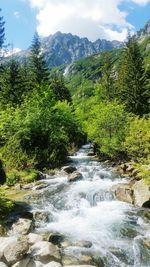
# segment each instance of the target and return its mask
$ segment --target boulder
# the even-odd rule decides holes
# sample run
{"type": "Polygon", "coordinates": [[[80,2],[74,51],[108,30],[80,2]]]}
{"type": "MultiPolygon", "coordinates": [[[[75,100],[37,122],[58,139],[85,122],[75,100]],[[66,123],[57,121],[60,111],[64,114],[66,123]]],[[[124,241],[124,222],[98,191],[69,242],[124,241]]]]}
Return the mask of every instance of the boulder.
{"type": "Polygon", "coordinates": [[[66,265],[63,267],[95,267],[95,265],[66,265]]]}
{"type": "Polygon", "coordinates": [[[6,246],[4,250],[4,257],[6,260],[9,266],[14,264],[22,259],[23,259],[23,258],[27,252],[29,248],[29,245],[27,241],[26,240],[22,240],[22,241],[17,240],[12,243],[6,246]]]}
{"type": "Polygon", "coordinates": [[[50,185],[47,183],[41,183],[37,185],[32,188],[32,190],[41,190],[46,188],[50,185]]]}
{"type": "Polygon", "coordinates": [[[79,247],[87,248],[91,248],[92,246],[92,242],[88,241],[78,241],[76,242],[72,245],[79,247]]]}
{"type": "Polygon", "coordinates": [[[49,215],[47,211],[34,211],[33,213],[33,217],[35,221],[40,221],[45,223],[48,222],[49,218],[49,215]]]}
{"type": "Polygon", "coordinates": [[[49,262],[54,260],[55,261],[61,261],[61,257],[59,251],[59,249],[55,246],[49,242],[45,241],[39,241],[30,248],[31,254],[34,260],[36,260],[42,262],[44,264],[50,263],[49,262]]]}
{"type": "Polygon", "coordinates": [[[0,237],[0,261],[3,260],[4,252],[5,248],[10,244],[12,244],[17,241],[17,238],[15,237],[0,237]]]}
{"type": "Polygon", "coordinates": [[[58,233],[51,233],[48,238],[48,242],[50,242],[55,245],[60,245],[64,240],[64,236],[58,233]]]}
{"type": "Polygon", "coordinates": [[[40,241],[43,241],[43,237],[37,234],[33,233],[29,233],[27,237],[28,242],[31,246],[32,245],[40,241]]]}
{"type": "Polygon", "coordinates": [[[76,167],[72,166],[68,165],[70,166],[64,166],[62,169],[62,171],[64,171],[68,174],[70,174],[76,171],[77,171],[76,167]]]}
{"type": "Polygon", "coordinates": [[[78,181],[83,179],[83,177],[81,173],[76,171],[74,172],[68,176],[68,180],[69,182],[73,182],[78,181]]]}
{"type": "Polygon", "coordinates": [[[126,202],[132,204],[133,204],[133,191],[129,184],[118,184],[116,186],[115,184],[112,188],[112,191],[113,193],[117,198],[118,199],[121,201],[126,202]]]}
{"type": "Polygon", "coordinates": [[[132,188],[134,192],[134,203],[136,206],[143,207],[150,207],[150,186],[144,183],[144,180],[139,180],[141,181],[137,181],[132,187],[132,188]]]}
{"type": "MultiPolygon", "coordinates": [[[[18,262],[13,265],[12,267],[27,267],[29,262],[30,262],[30,258],[29,257],[25,257],[25,258],[18,262]]],[[[34,266],[34,265],[33,264],[33,266],[34,266]]]]}
{"type": "Polygon", "coordinates": [[[11,233],[14,235],[19,235],[19,234],[23,235],[27,235],[30,231],[33,231],[33,224],[32,220],[27,219],[23,218],[19,218],[17,222],[12,225],[11,233]]]}
{"type": "Polygon", "coordinates": [[[43,266],[45,267],[61,267],[63,266],[59,263],[54,261],[50,262],[47,264],[43,266]]]}

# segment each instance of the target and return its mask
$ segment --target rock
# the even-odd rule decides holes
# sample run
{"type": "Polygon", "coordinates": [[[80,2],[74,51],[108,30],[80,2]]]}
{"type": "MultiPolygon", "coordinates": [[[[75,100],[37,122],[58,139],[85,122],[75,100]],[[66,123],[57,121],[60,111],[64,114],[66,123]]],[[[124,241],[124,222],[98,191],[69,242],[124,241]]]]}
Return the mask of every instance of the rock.
{"type": "Polygon", "coordinates": [[[54,261],[51,261],[51,262],[43,266],[46,267],[61,267],[63,266],[59,263],[54,261]]]}
{"type": "Polygon", "coordinates": [[[78,247],[91,248],[92,246],[92,242],[88,241],[77,241],[79,242],[75,242],[73,245],[78,247]]]}
{"type": "Polygon", "coordinates": [[[63,267],[95,267],[95,265],[66,265],[63,267]]]}
{"type": "Polygon", "coordinates": [[[68,174],[70,174],[76,171],[77,171],[76,167],[70,166],[65,166],[61,169],[64,171],[68,174]]]}
{"type": "MultiPolygon", "coordinates": [[[[30,257],[25,257],[25,258],[18,262],[13,265],[12,267],[27,267],[29,262],[30,262],[30,257]]],[[[33,264],[33,266],[34,266],[34,265],[33,264]]]]}
{"type": "Polygon", "coordinates": [[[143,180],[139,180],[141,181],[137,181],[132,187],[134,194],[134,203],[136,206],[143,207],[150,207],[150,187],[146,184],[145,184],[143,180]]]}
{"type": "Polygon", "coordinates": [[[48,242],[50,242],[55,245],[60,245],[64,240],[64,236],[58,233],[51,233],[48,238],[48,242]]]}
{"type": "Polygon", "coordinates": [[[41,190],[46,188],[50,185],[46,183],[42,183],[38,185],[37,185],[32,188],[32,190],[41,190]]]}
{"type": "Polygon", "coordinates": [[[29,246],[28,242],[24,240],[22,241],[17,240],[5,247],[4,252],[4,256],[6,260],[8,263],[8,265],[12,265],[21,260],[27,252],[29,248],[29,246]]]}
{"type": "Polygon", "coordinates": [[[90,152],[86,155],[88,156],[92,156],[90,157],[95,156],[95,153],[94,152],[90,152]]]}
{"type": "Polygon", "coordinates": [[[22,189],[27,190],[32,190],[32,189],[34,185],[34,183],[29,183],[31,184],[22,185],[22,189]]]}
{"type": "Polygon", "coordinates": [[[50,263],[49,262],[54,260],[55,261],[61,261],[61,257],[58,248],[52,244],[46,241],[39,241],[30,248],[31,253],[34,260],[38,260],[44,264],[50,263]]]}
{"type": "Polygon", "coordinates": [[[7,267],[7,266],[4,262],[0,262],[0,267],[7,267]]]}
{"type": "MultiPolygon", "coordinates": [[[[26,267],[45,267],[45,265],[44,265],[39,261],[35,261],[31,259],[26,267]]],[[[20,267],[22,267],[21,265],[20,267]]]]}
{"type": "Polygon", "coordinates": [[[3,259],[4,251],[6,247],[10,244],[12,244],[17,241],[17,237],[0,237],[0,261],[3,259]]]}
{"type": "Polygon", "coordinates": [[[15,235],[15,234],[19,235],[19,234],[23,235],[27,235],[29,232],[33,230],[33,224],[32,220],[20,218],[19,220],[18,218],[18,221],[12,225],[12,229],[11,233],[15,235]]]}
{"type": "Polygon", "coordinates": [[[131,187],[130,188],[129,184],[116,184],[118,185],[114,185],[112,188],[112,191],[113,193],[117,198],[118,199],[121,201],[129,203],[131,203],[132,205],[133,201],[133,191],[131,187]]]}
{"type": "Polygon", "coordinates": [[[68,181],[70,182],[74,182],[80,180],[84,179],[83,178],[82,174],[79,172],[76,171],[74,172],[68,176],[68,181]]]}
{"type": "Polygon", "coordinates": [[[79,265],[83,264],[81,265],[87,264],[85,265],[89,264],[89,266],[92,262],[92,257],[87,255],[76,255],[78,256],[72,255],[64,255],[62,258],[62,260],[63,266],[72,265],[79,265]]]}
{"type": "Polygon", "coordinates": [[[31,246],[32,245],[40,241],[43,241],[43,237],[37,234],[33,233],[29,233],[27,237],[28,242],[31,246]]]}
{"type": "Polygon", "coordinates": [[[46,211],[35,211],[34,210],[33,215],[34,220],[39,221],[41,221],[45,223],[49,221],[49,219],[48,212],[46,211]]]}

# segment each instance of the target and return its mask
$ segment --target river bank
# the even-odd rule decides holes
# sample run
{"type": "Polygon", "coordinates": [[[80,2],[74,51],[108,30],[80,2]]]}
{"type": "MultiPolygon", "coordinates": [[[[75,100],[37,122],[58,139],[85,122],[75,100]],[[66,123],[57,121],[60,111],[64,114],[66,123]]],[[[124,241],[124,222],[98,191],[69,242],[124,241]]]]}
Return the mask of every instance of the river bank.
{"type": "Polygon", "coordinates": [[[72,265],[91,265],[101,267],[130,267],[148,267],[150,264],[149,258],[150,254],[150,237],[149,228],[150,216],[147,208],[138,208],[130,204],[117,200],[111,189],[119,184],[125,185],[129,181],[129,177],[121,177],[117,171],[106,163],[101,163],[92,156],[88,156],[91,151],[89,146],[85,146],[70,158],[70,166],[65,166],[61,171],[50,176],[46,176],[41,180],[39,185],[32,184],[31,194],[25,196],[24,200],[27,206],[27,210],[20,215],[16,217],[8,232],[8,236],[0,238],[0,261],[6,264],[0,266],[27,267],[44,267],[42,266],[58,267],[72,265]]]}

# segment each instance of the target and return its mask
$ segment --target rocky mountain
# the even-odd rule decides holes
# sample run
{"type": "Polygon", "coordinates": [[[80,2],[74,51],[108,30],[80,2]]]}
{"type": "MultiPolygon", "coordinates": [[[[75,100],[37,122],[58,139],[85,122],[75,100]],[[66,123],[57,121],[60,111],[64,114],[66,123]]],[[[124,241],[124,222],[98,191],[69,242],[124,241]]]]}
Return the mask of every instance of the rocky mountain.
{"type": "Polygon", "coordinates": [[[148,21],[142,29],[137,32],[137,34],[136,34],[139,40],[143,40],[148,37],[150,36],[150,20],[148,20],[148,21]]]}
{"type": "Polygon", "coordinates": [[[58,32],[45,38],[42,41],[42,46],[45,57],[50,67],[51,66],[58,66],[62,64],[69,64],[73,62],[91,55],[99,53],[105,51],[111,50],[114,48],[119,48],[123,46],[123,43],[118,41],[110,41],[98,39],[97,41],[93,42],[90,41],[86,38],[81,38],[77,36],[70,33],[66,34],[64,33],[58,32]]]}

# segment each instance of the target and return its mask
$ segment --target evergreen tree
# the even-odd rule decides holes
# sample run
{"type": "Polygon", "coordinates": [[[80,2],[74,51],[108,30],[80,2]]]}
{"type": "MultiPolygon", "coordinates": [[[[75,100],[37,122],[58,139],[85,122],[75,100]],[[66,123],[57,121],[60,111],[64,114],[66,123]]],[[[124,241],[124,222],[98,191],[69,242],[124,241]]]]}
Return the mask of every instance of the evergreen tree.
{"type": "Polygon", "coordinates": [[[62,75],[60,76],[59,76],[55,74],[52,79],[51,81],[50,88],[52,89],[54,96],[54,97],[56,100],[57,101],[62,101],[67,100],[67,102],[71,102],[71,95],[69,90],[65,85],[64,79],[62,75]]]}
{"type": "Polygon", "coordinates": [[[148,81],[144,66],[144,61],[140,51],[140,50],[139,46],[134,36],[134,38],[129,38],[129,39],[124,50],[123,57],[123,59],[121,63],[119,74],[117,85],[119,93],[119,97],[121,101],[125,104],[126,108],[126,110],[135,114],[138,115],[142,116],[143,114],[148,112],[148,100],[149,96],[148,87],[148,81]]]}
{"type": "Polygon", "coordinates": [[[0,95],[0,99],[2,103],[10,103],[14,105],[19,104],[21,103],[22,97],[24,91],[22,87],[22,79],[20,69],[20,63],[13,58],[7,63],[7,64],[3,66],[3,72],[2,77],[3,77],[1,85],[0,95]]]}
{"type": "Polygon", "coordinates": [[[114,98],[115,94],[114,89],[115,91],[114,82],[113,64],[111,56],[112,55],[108,52],[106,52],[104,58],[104,63],[102,69],[101,68],[102,74],[102,78],[100,78],[99,84],[98,89],[99,87],[99,96],[101,100],[106,100],[110,101],[114,98]]]}
{"type": "Polygon", "coordinates": [[[36,84],[41,85],[43,82],[47,82],[48,80],[48,75],[49,77],[48,70],[46,64],[46,62],[44,58],[44,56],[41,49],[41,42],[39,36],[37,32],[35,32],[35,34],[33,38],[33,41],[31,47],[31,68],[34,76],[34,80],[36,84]]]}
{"type": "MultiPolygon", "coordinates": [[[[4,43],[5,37],[5,31],[4,24],[5,26],[5,21],[4,21],[2,16],[0,16],[0,49],[1,49],[4,43]]],[[[0,11],[1,13],[1,8],[0,11]]]]}

